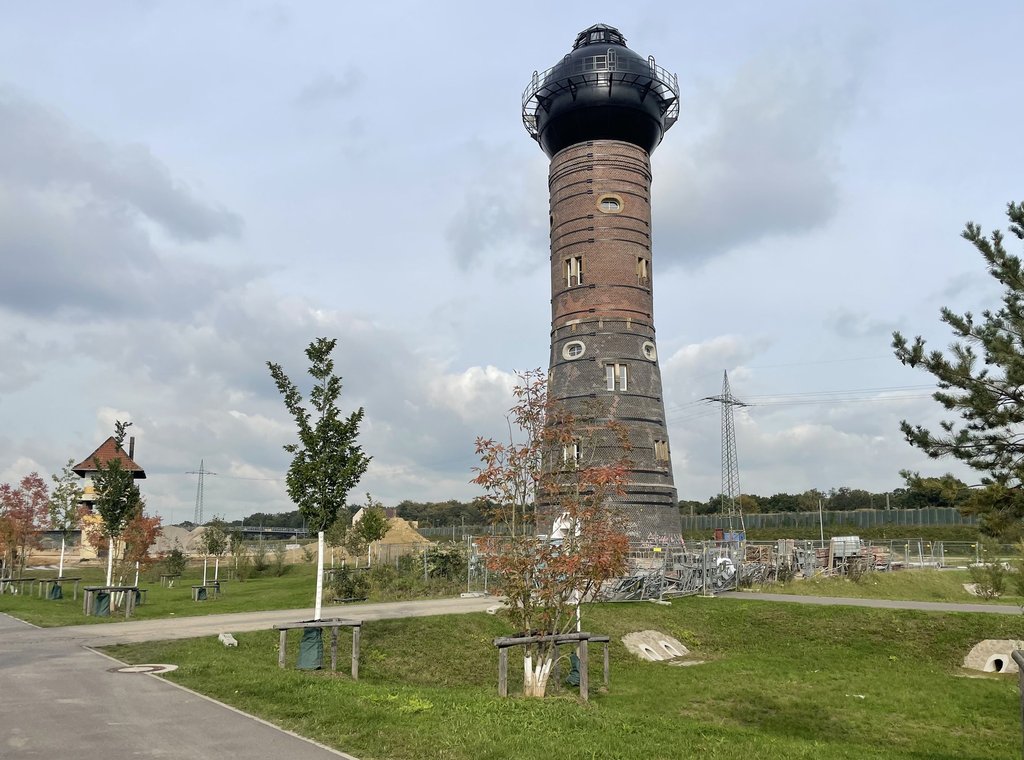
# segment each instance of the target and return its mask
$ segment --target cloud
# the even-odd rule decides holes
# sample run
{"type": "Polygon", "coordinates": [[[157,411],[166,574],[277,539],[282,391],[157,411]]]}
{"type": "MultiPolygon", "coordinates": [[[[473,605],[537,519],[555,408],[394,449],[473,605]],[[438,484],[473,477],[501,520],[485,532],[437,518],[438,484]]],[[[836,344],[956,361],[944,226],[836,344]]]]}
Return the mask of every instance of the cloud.
{"type": "Polygon", "coordinates": [[[330,73],[322,73],[304,86],[295,98],[295,104],[304,107],[314,107],[329,103],[347,100],[361,87],[365,79],[364,72],[353,66],[349,66],[340,76],[330,73]]]}
{"type": "Polygon", "coordinates": [[[535,271],[538,261],[545,261],[548,246],[543,171],[544,164],[541,160],[522,161],[523,148],[474,144],[465,148],[471,168],[468,176],[462,184],[465,188],[461,204],[448,223],[445,236],[455,262],[463,271],[488,265],[506,275],[521,276],[535,271]]]}
{"type": "Polygon", "coordinates": [[[830,314],[826,321],[833,331],[842,338],[854,339],[861,338],[888,338],[898,327],[897,323],[873,318],[866,312],[854,311],[847,309],[840,309],[830,314]]]}
{"type": "Polygon", "coordinates": [[[659,259],[664,264],[696,267],[742,246],[773,236],[798,234],[824,225],[838,209],[839,137],[854,110],[858,82],[825,62],[825,53],[800,56],[763,55],[742,66],[732,81],[717,89],[703,88],[686,101],[680,123],[668,136],[655,161],[654,207],[659,259]],[[687,119],[705,124],[703,131],[694,131],[687,119]],[[677,133],[689,130],[695,135],[686,141],[677,133]]]}
{"type": "Polygon", "coordinates": [[[46,361],[55,357],[58,353],[56,341],[45,339],[40,340],[38,336],[31,338],[24,328],[9,329],[0,333],[0,355],[4,358],[0,365],[0,392],[10,392],[19,389],[38,379],[41,375],[46,361]]]}
{"type": "Polygon", "coordinates": [[[221,207],[202,202],[142,145],[112,145],[77,128],[61,115],[27,98],[8,86],[0,86],[0,180],[11,192],[54,193],[67,199],[75,198],[83,205],[102,208],[112,215],[121,214],[138,216],[157,224],[171,237],[183,241],[205,241],[221,236],[238,236],[242,226],[241,218],[221,207]]]}
{"type": "Polygon", "coordinates": [[[5,275],[0,281],[0,305],[10,311],[35,316],[141,316],[157,313],[186,312],[207,303],[211,292],[244,280],[240,273],[218,269],[180,254],[173,258],[155,247],[154,234],[157,230],[180,242],[193,243],[237,235],[242,227],[239,216],[200,201],[142,146],[113,146],[78,130],[66,119],[6,87],[0,87],[0,253],[5,263],[5,275]]]}

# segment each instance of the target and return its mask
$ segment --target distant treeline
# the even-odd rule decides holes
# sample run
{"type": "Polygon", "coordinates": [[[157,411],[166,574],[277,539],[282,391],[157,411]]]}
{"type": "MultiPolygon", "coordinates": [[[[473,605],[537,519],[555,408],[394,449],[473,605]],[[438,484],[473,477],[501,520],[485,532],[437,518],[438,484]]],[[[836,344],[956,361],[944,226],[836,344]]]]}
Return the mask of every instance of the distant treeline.
{"type": "MultiPolygon", "coordinates": [[[[405,520],[416,521],[423,527],[446,527],[456,525],[483,525],[488,523],[488,519],[477,502],[462,502],[455,500],[440,502],[417,502],[406,500],[397,505],[397,515],[405,520]]],[[[296,510],[291,512],[273,513],[256,512],[240,520],[230,521],[229,526],[258,526],[293,528],[301,529],[305,524],[300,513],[296,510]]]]}
{"type": "MultiPolygon", "coordinates": [[[[818,510],[820,501],[822,509],[841,511],[863,509],[918,509],[932,507],[963,507],[971,501],[971,490],[967,485],[950,474],[939,477],[922,478],[915,473],[903,472],[905,485],[888,492],[875,493],[866,490],[845,487],[835,488],[827,491],[812,489],[797,494],[779,493],[769,496],[741,494],[740,505],[744,513],[810,512],[818,510]]],[[[712,514],[722,511],[723,497],[715,494],[706,501],[681,500],[678,505],[683,514],[712,514]]]]}
{"type": "MultiPolygon", "coordinates": [[[[827,491],[814,489],[795,494],[779,493],[769,496],[742,493],[741,506],[744,513],[806,512],[817,511],[820,499],[823,510],[891,509],[915,509],[931,507],[963,507],[970,501],[971,491],[966,484],[949,474],[940,477],[923,478],[913,473],[903,473],[905,485],[888,492],[877,492],[845,487],[835,488],[827,491]]],[[[417,522],[422,527],[479,526],[489,524],[489,518],[479,501],[462,502],[454,499],[440,502],[417,502],[406,499],[397,505],[398,517],[417,522]]],[[[305,525],[298,510],[284,513],[255,513],[244,518],[245,525],[301,528],[305,525]]],[[[705,501],[679,500],[679,510],[685,514],[712,514],[722,511],[722,497],[716,494],[705,501]]],[[[244,521],[236,520],[229,524],[238,527],[244,521]]]]}

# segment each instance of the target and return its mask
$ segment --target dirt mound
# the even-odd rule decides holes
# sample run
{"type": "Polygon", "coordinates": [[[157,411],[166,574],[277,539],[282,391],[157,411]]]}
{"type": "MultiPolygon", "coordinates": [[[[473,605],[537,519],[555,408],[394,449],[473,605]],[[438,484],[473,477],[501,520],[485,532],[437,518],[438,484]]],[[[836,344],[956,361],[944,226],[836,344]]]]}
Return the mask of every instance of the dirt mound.
{"type": "Polygon", "coordinates": [[[388,520],[389,526],[388,532],[380,542],[382,544],[429,544],[431,542],[420,534],[411,526],[409,522],[402,518],[395,517],[388,520]]]}

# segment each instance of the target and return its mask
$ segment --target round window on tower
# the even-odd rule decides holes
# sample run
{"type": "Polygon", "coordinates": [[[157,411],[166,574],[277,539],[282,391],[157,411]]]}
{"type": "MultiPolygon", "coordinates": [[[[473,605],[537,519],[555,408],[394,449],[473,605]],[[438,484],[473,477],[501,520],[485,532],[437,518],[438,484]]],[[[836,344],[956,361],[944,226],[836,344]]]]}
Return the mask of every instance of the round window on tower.
{"type": "Polygon", "coordinates": [[[642,345],[642,354],[648,359],[654,361],[658,357],[654,343],[650,341],[645,341],[642,345]]]}
{"type": "Polygon", "coordinates": [[[585,345],[582,341],[572,341],[564,344],[562,351],[563,358],[567,360],[577,359],[583,356],[586,350],[585,345]]]}
{"type": "Polygon", "coordinates": [[[623,207],[623,202],[621,197],[617,195],[606,194],[599,197],[597,203],[598,209],[604,213],[619,213],[623,207]]]}

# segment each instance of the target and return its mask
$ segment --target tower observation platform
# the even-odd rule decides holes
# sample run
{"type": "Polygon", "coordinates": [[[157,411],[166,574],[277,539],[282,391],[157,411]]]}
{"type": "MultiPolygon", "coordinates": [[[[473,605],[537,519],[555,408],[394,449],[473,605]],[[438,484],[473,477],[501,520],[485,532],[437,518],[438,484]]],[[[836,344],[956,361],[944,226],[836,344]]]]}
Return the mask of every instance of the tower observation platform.
{"type": "Polygon", "coordinates": [[[680,541],[680,523],[673,477],[653,316],[653,252],[651,242],[651,154],[679,116],[678,78],[628,48],[621,31],[600,23],[579,33],[572,50],[547,71],[534,73],[522,99],[524,126],[549,157],[551,306],[552,310],[548,396],[578,418],[594,417],[595,403],[626,432],[626,446],[611,436],[595,442],[588,461],[610,463],[626,456],[631,463],[625,495],[614,498],[625,519],[631,542],[637,545],[671,545],[680,541]]]}

